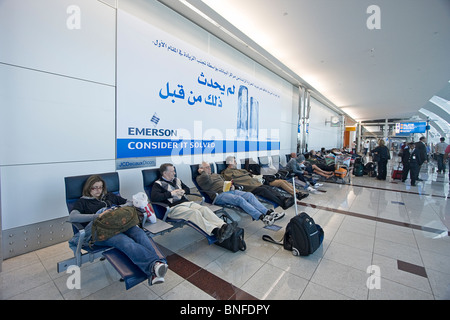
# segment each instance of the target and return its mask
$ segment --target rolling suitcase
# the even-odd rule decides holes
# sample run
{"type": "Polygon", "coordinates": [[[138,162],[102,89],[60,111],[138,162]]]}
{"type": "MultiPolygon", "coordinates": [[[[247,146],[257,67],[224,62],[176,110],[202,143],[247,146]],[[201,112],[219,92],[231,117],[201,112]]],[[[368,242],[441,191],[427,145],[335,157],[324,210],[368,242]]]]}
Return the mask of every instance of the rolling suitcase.
{"type": "Polygon", "coordinates": [[[395,180],[397,179],[400,180],[402,179],[403,171],[400,163],[397,168],[397,170],[393,169],[391,178],[395,180]]]}

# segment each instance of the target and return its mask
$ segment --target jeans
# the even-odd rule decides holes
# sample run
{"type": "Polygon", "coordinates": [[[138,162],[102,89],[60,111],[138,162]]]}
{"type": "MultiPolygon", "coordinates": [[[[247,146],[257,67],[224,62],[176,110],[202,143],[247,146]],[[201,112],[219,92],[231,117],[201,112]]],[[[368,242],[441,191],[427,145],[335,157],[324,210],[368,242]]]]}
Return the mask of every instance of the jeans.
{"type": "Polygon", "coordinates": [[[443,172],[445,173],[444,155],[445,154],[437,154],[436,159],[437,157],[438,172],[444,171],[443,172]]]}
{"type": "Polygon", "coordinates": [[[96,241],[94,245],[105,246],[110,246],[116,248],[122,252],[150,278],[153,274],[153,265],[157,262],[167,263],[165,257],[157,246],[146,234],[143,230],[136,226],[134,226],[126,231],[116,235],[104,241],[96,241]]]}
{"type": "Polygon", "coordinates": [[[233,190],[235,191],[224,192],[218,195],[216,198],[215,204],[222,205],[233,205],[242,208],[246,212],[251,215],[254,220],[258,220],[261,215],[267,213],[268,209],[260,203],[258,199],[251,193],[237,190],[233,190]]]}

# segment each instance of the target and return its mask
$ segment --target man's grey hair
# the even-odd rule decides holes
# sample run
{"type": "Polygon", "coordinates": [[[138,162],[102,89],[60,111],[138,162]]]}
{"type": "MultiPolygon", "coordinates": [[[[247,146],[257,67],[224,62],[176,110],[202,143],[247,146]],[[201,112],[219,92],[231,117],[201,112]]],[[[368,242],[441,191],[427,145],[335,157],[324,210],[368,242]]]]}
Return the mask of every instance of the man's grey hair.
{"type": "Polygon", "coordinates": [[[235,157],[233,156],[228,156],[226,159],[226,164],[233,164],[235,159],[235,157]]]}

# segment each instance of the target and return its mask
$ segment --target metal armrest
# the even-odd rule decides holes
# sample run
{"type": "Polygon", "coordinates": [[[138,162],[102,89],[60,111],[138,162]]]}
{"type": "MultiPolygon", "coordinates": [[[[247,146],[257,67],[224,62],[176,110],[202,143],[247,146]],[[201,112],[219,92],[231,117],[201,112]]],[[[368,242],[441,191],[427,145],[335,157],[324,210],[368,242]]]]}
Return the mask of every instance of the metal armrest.
{"type": "Polygon", "coordinates": [[[205,202],[205,198],[200,194],[195,193],[191,193],[184,196],[187,196],[185,197],[190,196],[196,196],[201,198],[202,199],[200,204],[203,204],[205,202]]]}
{"type": "Polygon", "coordinates": [[[80,223],[72,222],[71,224],[78,230],[79,236],[77,245],[76,249],[74,253],[76,261],[76,265],[80,268],[82,263],[81,258],[81,251],[85,238],[85,233],[84,226],[80,223]]]}
{"type": "MultiPolygon", "coordinates": [[[[199,190],[199,192],[203,192],[207,194],[208,194],[209,197],[212,198],[211,195],[215,196],[214,199],[211,204],[213,204],[214,205],[218,195],[219,195],[218,193],[211,191],[205,190],[201,189],[203,190],[199,190]]],[[[203,198],[203,203],[205,200],[203,196],[203,198]]]]}
{"type": "Polygon", "coordinates": [[[164,208],[165,208],[166,211],[164,215],[163,219],[160,219],[165,222],[166,222],[167,216],[168,218],[168,213],[169,213],[171,208],[166,204],[165,203],[157,202],[151,202],[152,205],[155,205],[160,206],[164,208]]]}
{"type": "Polygon", "coordinates": [[[81,230],[79,230],[79,232],[80,236],[78,241],[76,250],[75,254],[76,262],[78,267],[81,267],[82,262],[81,259],[81,251],[85,238],[85,230],[83,229],[81,230]]]}

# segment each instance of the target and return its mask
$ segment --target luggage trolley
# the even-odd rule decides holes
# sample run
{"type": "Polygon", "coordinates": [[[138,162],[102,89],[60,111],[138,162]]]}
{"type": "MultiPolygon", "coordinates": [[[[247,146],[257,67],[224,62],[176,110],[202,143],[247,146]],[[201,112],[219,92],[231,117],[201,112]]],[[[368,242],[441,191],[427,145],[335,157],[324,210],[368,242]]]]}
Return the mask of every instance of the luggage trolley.
{"type": "Polygon", "coordinates": [[[346,176],[342,179],[347,180],[349,184],[351,181],[351,173],[353,169],[352,157],[351,156],[341,155],[336,155],[335,160],[335,170],[340,169],[338,168],[343,168],[347,170],[346,176]]]}

